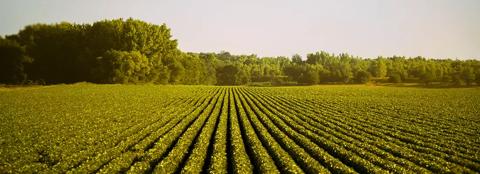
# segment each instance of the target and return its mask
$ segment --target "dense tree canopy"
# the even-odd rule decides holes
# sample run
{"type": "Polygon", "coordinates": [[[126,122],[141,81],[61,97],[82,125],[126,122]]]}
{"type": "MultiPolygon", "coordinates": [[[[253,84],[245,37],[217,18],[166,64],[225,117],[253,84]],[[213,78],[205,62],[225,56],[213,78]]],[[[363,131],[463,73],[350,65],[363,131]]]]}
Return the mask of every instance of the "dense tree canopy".
{"type": "Polygon", "coordinates": [[[11,40],[3,39],[5,38],[0,37],[0,82],[8,83],[12,83],[23,82],[26,80],[26,75],[24,71],[24,64],[28,63],[32,60],[25,56],[25,49],[16,42],[11,40]]]}
{"type": "Polygon", "coordinates": [[[169,28],[165,25],[156,25],[133,19],[102,20],[91,24],[73,24],[65,22],[56,24],[36,24],[27,26],[17,34],[0,38],[0,83],[72,83],[84,81],[99,83],[137,83],[182,84],[231,85],[239,85],[259,83],[277,85],[333,83],[404,82],[419,82],[427,84],[438,83],[457,85],[467,85],[480,84],[480,61],[474,60],[429,59],[421,57],[409,58],[396,56],[390,57],[380,57],[373,59],[366,59],[345,54],[334,55],[323,51],[307,54],[305,61],[300,55],[296,54],[291,57],[265,57],[261,58],[254,55],[232,55],[228,52],[212,53],[186,53],[178,50],[176,40],[172,39],[169,28]]]}

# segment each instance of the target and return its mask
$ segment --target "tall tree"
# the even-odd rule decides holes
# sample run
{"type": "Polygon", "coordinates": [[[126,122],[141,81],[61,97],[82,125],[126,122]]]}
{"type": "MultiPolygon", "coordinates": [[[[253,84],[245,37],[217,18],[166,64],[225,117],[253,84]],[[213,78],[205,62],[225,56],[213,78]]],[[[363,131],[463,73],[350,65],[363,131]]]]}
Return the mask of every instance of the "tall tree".
{"type": "Polygon", "coordinates": [[[237,66],[231,65],[225,65],[227,66],[220,67],[217,71],[217,84],[220,85],[236,85],[237,80],[237,75],[240,71],[240,70],[237,66]]]}
{"type": "Polygon", "coordinates": [[[374,76],[378,78],[384,78],[387,74],[387,67],[385,61],[383,57],[380,57],[373,61],[370,68],[370,73],[374,76]]]}
{"type": "Polygon", "coordinates": [[[17,43],[17,42],[0,37],[0,83],[10,83],[8,84],[17,83],[21,83],[25,81],[27,77],[24,71],[24,65],[31,62],[30,58],[25,56],[25,52],[24,48],[17,43]]]}

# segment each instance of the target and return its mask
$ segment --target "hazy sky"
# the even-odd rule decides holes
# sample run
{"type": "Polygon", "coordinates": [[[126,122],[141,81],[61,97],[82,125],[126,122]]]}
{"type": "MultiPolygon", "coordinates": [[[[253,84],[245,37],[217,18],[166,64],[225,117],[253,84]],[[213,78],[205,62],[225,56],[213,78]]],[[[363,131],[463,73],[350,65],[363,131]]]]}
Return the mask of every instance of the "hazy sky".
{"type": "Polygon", "coordinates": [[[439,58],[473,58],[480,59],[480,0],[288,0],[150,0],[31,0],[0,0],[0,35],[15,34],[26,25],[34,23],[54,23],[64,21],[79,23],[91,23],[98,20],[130,17],[156,24],[166,23],[172,30],[173,38],[178,39],[180,49],[184,51],[203,52],[217,52],[225,50],[235,54],[256,54],[260,56],[290,56],[296,53],[303,55],[321,50],[333,53],[345,52],[364,57],[389,56],[393,55],[420,56],[439,58]]]}

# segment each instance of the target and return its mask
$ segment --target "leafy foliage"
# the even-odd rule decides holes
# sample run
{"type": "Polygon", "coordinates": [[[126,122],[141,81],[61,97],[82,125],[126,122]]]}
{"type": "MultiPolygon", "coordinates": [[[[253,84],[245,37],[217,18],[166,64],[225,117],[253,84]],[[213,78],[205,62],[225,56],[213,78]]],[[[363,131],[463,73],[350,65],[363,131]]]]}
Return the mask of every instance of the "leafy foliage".
{"type": "Polygon", "coordinates": [[[400,83],[405,82],[423,83],[427,85],[438,83],[457,85],[479,85],[480,65],[479,60],[444,60],[428,59],[421,57],[409,58],[396,56],[371,59],[366,59],[349,55],[345,53],[334,55],[323,51],[307,54],[305,60],[298,54],[289,57],[259,57],[255,55],[233,55],[228,52],[212,53],[187,53],[179,51],[177,41],[172,38],[170,31],[165,24],[157,25],[133,19],[116,19],[99,21],[92,24],[73,24],[66,22],[55,24],[35,24],[27,26],[16,34],[1,39],[0,50],[2,69],[0,83],[25,83],[30,81],[51,84],[80,82],[84,81],[98,83],[135,83],[229,85],[269,84],[274,85],[288,85],[292,84],[311,85],[322,83],[363,83],[367,81],[400,83]],[[371,75],[371,80],[365,71],[371,75]]]}
{"type": "MultiPolygon", "coordinates": [[[[478,157],[478,110],[480,92],[475,88],[434,89],[403,87],[387,87],[355,85],[339,85],[296,87],[233,87],[134,85],[106,85],[76,84],[72,85],[55,85],[47,87],[0,88],[0,170],[5,173],[199,173],[347,173],[476,173],[480,168],[478,157]]],[[[110,53],[129,57],[138,54],[129,52],[110,53]]]]}
{"type": "Polygon", "coordinates": [[[24,69],[25,64],[30,63],[31,59],[25,56],[25,49],[16,42],[0,37],[0,82],[9,83],[9,84],[14,83],[19,83],[23,82],[27,79],[27,75],[25,74],[24,69]]]}

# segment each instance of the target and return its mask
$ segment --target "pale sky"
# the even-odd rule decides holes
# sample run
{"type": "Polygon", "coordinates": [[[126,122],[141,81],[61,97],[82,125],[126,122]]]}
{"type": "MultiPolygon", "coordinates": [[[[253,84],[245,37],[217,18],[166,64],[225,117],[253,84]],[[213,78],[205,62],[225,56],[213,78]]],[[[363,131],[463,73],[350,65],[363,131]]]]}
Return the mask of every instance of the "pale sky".
{"type": "Polygon", "coordinates": [[[421,56],[433,58],[457,58],[480,59],[480,0],[288,0],[134,0],[0,0],[0,35],[14,34],[28,24],[39,23],[55,23],[63,21],[78,23],[91,23],[102,19],[133,18],[156,24],[166,23],[172,30],[173,37],[179,41],[179,48],[184,51],[199,52],[218,52],[224,50],[236,54],[256,54],[260,56],[290,56],[296,53],[303,55],[322,50],[336,54],[344,52],[363,57],[370,57],[399,55],[410,56],[421,56]]]}

